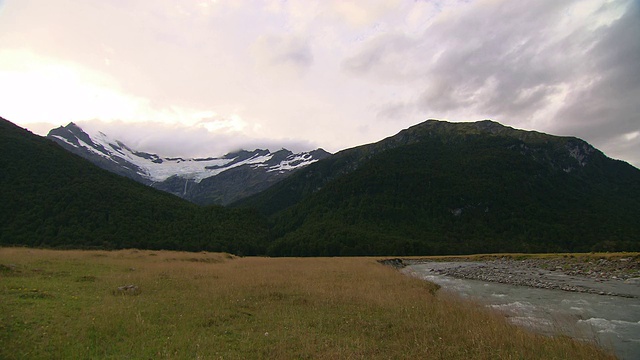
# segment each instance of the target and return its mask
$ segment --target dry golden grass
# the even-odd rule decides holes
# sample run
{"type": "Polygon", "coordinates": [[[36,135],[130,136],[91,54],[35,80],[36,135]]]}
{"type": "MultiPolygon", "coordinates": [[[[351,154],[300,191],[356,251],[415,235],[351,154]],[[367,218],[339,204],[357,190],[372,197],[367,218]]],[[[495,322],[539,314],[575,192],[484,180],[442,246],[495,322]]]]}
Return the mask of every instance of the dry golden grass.
{"type": "Polygon", "coordinates": [[[63,251],[5,248],[0,250],[0,359],[40,359],[45,358],[106,359],[387,359],[612,359],[592,346],[563,337],[553,338],[532,334],[508,324],[502,317],[473,304],[441,296],[434,296],[435,285],[405,276],[371,258],[237,258],[228,254],[192,253],[127,250],[110,252],[92,251],[63,251]],[[132,295],[117,291],[118,286],[137,285],[141,293],[132,295]]]}

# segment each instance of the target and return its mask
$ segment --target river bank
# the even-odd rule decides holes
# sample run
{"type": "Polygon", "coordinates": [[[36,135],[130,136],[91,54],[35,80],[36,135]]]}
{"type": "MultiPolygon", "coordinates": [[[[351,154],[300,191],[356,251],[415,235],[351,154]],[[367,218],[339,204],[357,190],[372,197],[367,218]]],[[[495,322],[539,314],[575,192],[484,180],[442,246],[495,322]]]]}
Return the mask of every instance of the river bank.
{"type": "Polygon", "coordinates": [[[502,314],[509,323],[533,332],[551,336],[561,335],[595,344],[614,353],[621,360],[640,359],[640,301],[638,301],[640,286],[634,279],[633,260],[605,259],[598,264],[599,258],[579,259],[586,265],[576,265],[572,259],[553,259],[489,258],[482,256],[482,262],[478,257],[464,261],[448,258],[438,262],[432,259],[394,259],[388,263],[397,267],[401,273],[439,285],[439,293],[447,299],[450,293],[502,314]],[[553,264],[553,271],[546,269],[553,264]],[[585,273],[590,275],[567,275],[585,273]],[[594,275],[596,267],[599,273],[594,275]]]}
{"type": "Polygon", "coordinates": [[[633,298],[640,298],[640,256],[636,254],[628,255],[601,257],[585,255],[581,256],[566,255],[554,257],[532,257],[516,258],[508,256],[457,257],[435,258],[388,259],[381,262],[400,268],[405,266],[428,263],[432,265],[430,269],[433,274],[450,276],[456,278],[477,280],[521,286],[614,296],[619,296],[633,298]]]}

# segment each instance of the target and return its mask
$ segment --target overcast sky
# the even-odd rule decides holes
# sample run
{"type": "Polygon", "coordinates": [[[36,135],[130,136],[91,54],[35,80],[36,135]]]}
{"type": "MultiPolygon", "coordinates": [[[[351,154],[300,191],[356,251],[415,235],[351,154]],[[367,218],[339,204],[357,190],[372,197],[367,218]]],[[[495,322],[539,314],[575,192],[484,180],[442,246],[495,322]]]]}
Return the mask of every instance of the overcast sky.
{"type": "Polygon", "coordinates": [[[102,131],[138,149],[170,156],[216,156],[241,147],[286,147],[296,151],[322,147],[331,152],[376,141],[430,118],[457,121],[491,119],[516,128],[581,137],[612,157],[640,166],[640,3],[633,0],[547,0],[337,1],[111,0],[0,0],[0,116],[39,134],[72,121],[87,129],[102,131]]]}

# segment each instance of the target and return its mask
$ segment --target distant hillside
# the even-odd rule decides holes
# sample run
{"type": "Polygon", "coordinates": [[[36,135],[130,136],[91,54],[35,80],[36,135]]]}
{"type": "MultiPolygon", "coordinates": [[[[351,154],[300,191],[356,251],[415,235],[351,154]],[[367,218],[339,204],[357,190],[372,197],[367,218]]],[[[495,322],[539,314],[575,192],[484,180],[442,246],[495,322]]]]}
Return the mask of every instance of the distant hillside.
{"type": "Polygon", "coordinates": [[[295,171],[330,155],[322,149],[295,154],[289,150],[283,149],[272,153],[268,150],[258,149],[251,151],[242,150],[227,154],[222,157],[194,158],[166,157],[134,150],[119,140],[112,139],[104,133],[88,134],[73,122],[66,126],[52,129],[47,137],[69,151],[82,157],[102,168],[201,205],[209,205],[213,204],[224,205],[257,193],[285,178],[295,171]]]}
{"type": "Polygon", "coordinates": [[[509,128],[492,121],[469,123],[452,123],[430,120],[377,143],[346,150],[312,164],[260,194],[238,202],[236,206],[257,208],[272,219],[276,240],[269,250],[271,255],[413,255],[503,252],[536,252],[614,250],[640,250],[640,170],[624,162],[610,159],[584,141],[573,137],[561,137],[509,128]]]}
{"type": "Polygon", "coordinates": [[[34,135],[0,117],[0,213],[0,245],[17,245],[59,247],[139,248],[224,251],[243,254],[264,253],[268,231],[266,223],[256,212],[226,209],[221,207],[199,207],[186,201],[100,169],[87,161],[66,151],[50,140],[34,135]]]}

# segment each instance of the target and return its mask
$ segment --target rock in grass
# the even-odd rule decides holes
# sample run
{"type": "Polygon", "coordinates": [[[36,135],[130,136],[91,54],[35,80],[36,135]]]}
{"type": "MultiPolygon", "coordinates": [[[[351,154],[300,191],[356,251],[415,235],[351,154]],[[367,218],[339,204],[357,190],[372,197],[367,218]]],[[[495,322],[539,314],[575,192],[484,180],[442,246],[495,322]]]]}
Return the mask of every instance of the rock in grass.
{"type": "Polygon", "coordinates": [[[16,270],[16,265],[14,264],[7,264],[9,265],[0,264],[0,272],[11,272],[16,270]]]}
{"type": "Polygon", "coordinates": [[[140,292],[140,288],[136,285],[131,284],[129,285],[124,285],[117,288],[118,289],[113,291],[114,295],[139,295],[141,291],[140,292]]]}

